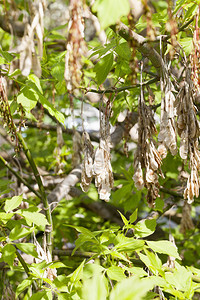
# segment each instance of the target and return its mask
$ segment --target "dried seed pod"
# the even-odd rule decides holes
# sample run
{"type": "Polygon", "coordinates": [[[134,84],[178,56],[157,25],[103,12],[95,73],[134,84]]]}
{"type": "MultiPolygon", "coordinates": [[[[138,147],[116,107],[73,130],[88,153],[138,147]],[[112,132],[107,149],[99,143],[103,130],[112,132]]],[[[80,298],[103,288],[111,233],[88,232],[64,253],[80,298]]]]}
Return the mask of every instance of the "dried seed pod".
{"type": "Polygon", "coordinates": [[[75,131],[73,135],[73,148],[72,163],[72,167],[74,167],[78,165],[80,163],[81,159],[81,149],[82,151],[81,135],[80,136],[79,132],[75,131]]]}
{"type": "Polygon", "coordinates": [[[107,144],[105,140],[100,140],[100,144],[98,148],[96,149],[95,156],[94,160],[93,173],[95,177],[95,184],[98,189],[98,191],[100,199],[107,201],[109,200],[112,187],[113,187],[113,178],[112,169],[110,161],[110,149],[108,143],[107,144]]]}
{"type": "Polygon", "coordinates": [[[91,143],[89,135],[87,132],[83,132],[82,140],[83,142],[83,147],[84,157],[82,165],[81,185],[82,190],[85,192],[87,192],[92,181],[93,175],[93,166],[94,152],[94,148],[92,144],[91,143]]]}
{"type": "Polygon", "coordinates": [[[175,119],[176,115],[175,100],[174,93],[173,95],[174,88],[170,80],[170,77],[167,70],[165,66],[163,66],[163,79],[162,77],[164,87],[163,88],[163,96],[161,102],[161,114],[160,127],[160,131],[158,137],[158,141],[163,144],[166,148],[167,149],[169,149],[172,155],[176,155],[177,151],[177,147],[176,128],[175,119]]]}
{"type": "Polygon", "coordinates": [[[133,178],[135,185],[135,187],[139,190],[141,190],[144,186],[143,171],[142,173],[141,163],[139,162],[135,172],[133,178]]]}

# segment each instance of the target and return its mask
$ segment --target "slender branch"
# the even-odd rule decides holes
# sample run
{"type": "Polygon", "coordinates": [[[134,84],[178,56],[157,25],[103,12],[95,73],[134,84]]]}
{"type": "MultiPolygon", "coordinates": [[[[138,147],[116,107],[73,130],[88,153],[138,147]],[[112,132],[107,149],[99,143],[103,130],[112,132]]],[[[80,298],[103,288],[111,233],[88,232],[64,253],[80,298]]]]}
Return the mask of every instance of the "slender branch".
{"type": "Polygon", "coordinates": [[[21,255],[16,248],[16,255],[18,259],[23,267],[25,271],[25,272],[29,278],[30,273],[29,275],[30,271],[26,263],[21,255]]]}
{"type": "Polygon", "coordinates": [[[160,187],[160,191],[164,192],[165,193],[173,196],[177,198],[183,198],[183,195],[178,193],[162,187],[160,187]]]}
{"type": "MultiPolygon", "coordinates": [[[[137,88],[141,86],[141,84],[134,84],[136,85],[124,86],[117,88],[111,88],[104,90],[87,89],[86,93],[91,92],[100,94],[111,93],[118,93],[123,91],[132,89],[137,88]]],[[[142,82],[142,86],[146,86],[156,82],[159,81],[159,77],[154,77],[156,78],[150,79],[150,80],[143,83],[142,82]]],[[[84,89],[86,88],[81,88],[84,89]]]]}
{"type": "Polygon", "coordinates": [[[37,167],[29,149],[26,144],[21,134],[22,133],[18,133],[18,137],[21,144],[23,148],[25,154],[33,171],[35,178],[38,184],[41,196],[40,199],[42,200],[45,211],[45,214],[49,225],[47,225],[45,230],[46,236],[47,245],[47,249],[51,255],[52,253],[52,228],[53,226],[51,212],[49,204],[47,198],[44,186],[43,185],[41,177],[38,171],[37,167]]]}
{"type": "Polygon", "coordinates": [[[33,189],[29,183],[25,180],[23,179],[25,178],[21,177],[21,175],[13,169],[5,159],[0,155],[0,160],[2,161],[6,168],[8,168],[11,172],[19,181],[29,188],[29,190],[33,192],[38,198],[41,198],[41,196],[37,191],[33,189]]]}
{"type": "MultiPolygon", "coordinates": [[[[24,269],[24,270],[28,277],[29,277],[30,273],[30,272],[29,268],[27,264],[21,255],[18,251],[15,245],[16,251],[16,255],[21,264],[24,269]]],[[[33,287],[36,292],[38,289],[37,285],[35,281],[33,281],[33,287]]]]}
{"type": "MultiPolygon", "coordinates": [[[[25,126],[32,128],[36,128],[49,131],[55,131],[57,130],[57,126],[56,125],[46,124],[41,124],[33,122],[27,121],[25,124],[25,126]]],[[[67,134],[72,135],[74,134],[73,129],[65,128],[64,127],[61,123],[60,125],[62,126],[62,131],[67,134]]],[[[99,142],[99,138],[95,135],[96,134],[90,133],[90,136],[91,140],[98,142],[99,142]]],[[[18,120],[16,120],[14,121],[15,125],[17,125],[21,122],[18,120]]],[[[78,130],[76,131],[82,135],[83,131],[78,130]]]]}

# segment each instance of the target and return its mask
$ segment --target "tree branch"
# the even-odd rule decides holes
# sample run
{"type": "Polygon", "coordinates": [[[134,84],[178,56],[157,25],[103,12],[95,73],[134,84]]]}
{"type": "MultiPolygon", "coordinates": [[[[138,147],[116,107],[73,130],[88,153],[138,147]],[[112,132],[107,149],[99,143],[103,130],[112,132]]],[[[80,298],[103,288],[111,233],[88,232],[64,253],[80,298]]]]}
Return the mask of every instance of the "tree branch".
{"type": "MultiPolygon", "coordinates": [[[[86,93],[91,92],[100,94],[111,93],[118,93],[123,91],[132,89],[136,88],[141,87],[141,84],[140,83],[138,84],[128,86],[124,86],[117,88],[111,88],[103,90],[88,89],[87,88],[86,93]]],[[[153,78],[143,83],[142,82],[142,86],[146,86],[156,82],[159,81],[159,77],[154,77],[156,78],[153,78]]],[[[84,88],[83,88],[81,89],[86,89],[84,88]]]]}
{"type": "Polygon", "coordinates": [[[13,33],[18,36],[21,37],[23,37],[24,34],[25,24],[18,21],[13,21],[12,19],[6,20],[6,17],[1,15],[0,16],[0,27],[5,31],[11,34],[13,33]]]}
{"type": "Polygon", "coordinates": [[[134,40],[135,44],[135,45],[137,48],[141,53],[143,55],[149,59],[154,67],[156,68],[158,75],[160,75],[162,74],[163,62],[162,58],[156,50],[147,43],[145,38],[132,30],[126,25],[123,23],[118,24],[120,25],[115,26],[111,26],[111,30],[112,29],[122,37],[126,40],[134,40]]]}

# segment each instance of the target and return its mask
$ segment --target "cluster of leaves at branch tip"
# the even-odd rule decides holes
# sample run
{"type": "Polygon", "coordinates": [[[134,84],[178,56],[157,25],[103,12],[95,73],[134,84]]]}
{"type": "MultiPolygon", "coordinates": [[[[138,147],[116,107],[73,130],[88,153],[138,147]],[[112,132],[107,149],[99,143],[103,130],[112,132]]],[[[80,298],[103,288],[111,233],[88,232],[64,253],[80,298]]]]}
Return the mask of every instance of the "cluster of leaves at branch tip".
{"type": "Polygon", "coordinates": [[[97,187],[100,199],[107,201],[109,200],[112,187],[113,187],[113,179],[112,168],[110,160],[111,160],[110,151],[111,144],[110,143],[110,130],[109,117],[110,113],[107,109],[107,116],[106,113],[102,114],[100,125],[101,129],[100,134],[101,136],[99,145],[95,151],[91,142],[89,136],[85,131],[83,134],[84,154],[84,158],[82,166],[82,171],[81,186],[83,191],[87,192],[94,175],[95,181],[95,186],[97,187]]]}

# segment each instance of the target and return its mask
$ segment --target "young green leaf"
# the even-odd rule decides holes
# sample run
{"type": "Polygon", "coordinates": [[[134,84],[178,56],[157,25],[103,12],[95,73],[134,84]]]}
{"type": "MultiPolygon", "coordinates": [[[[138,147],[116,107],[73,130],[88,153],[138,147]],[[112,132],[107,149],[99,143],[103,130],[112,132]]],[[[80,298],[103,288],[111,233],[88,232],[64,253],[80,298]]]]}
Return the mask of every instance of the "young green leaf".
{"type": "Polygon", "coordinates": [[[154,219],[148,219],[144,221],[144,220],[139,221],[134,227],[135,231],[135,236],[140,238],[145,237],[151,235],[155,231],[156,225],[156,220],[154,219]]]}
{"type": "Polygon", "coordinates": [[[28,224],[32,224],[33,223],[38,226],[43,226],[48,225],[48,222],[46,218],[42,213],[37,212],[33,212],[26,210],[24,210],[20,213],[18,213],[24,217],[28,224]]]}
{"type": "Polygon", "coordinates": [[[124,275],[124,270],[122,268],[115,266],[110,266],[112,267],[108,268],[106,272],[107,272],[108,277],[112,280],[120,281],[126,278],[125,273],[124,275]]]}
{"type": "Polygon", "coordinates": [[[96,77],[98,85],[102,84],[106,79],[112,67],[113,63],[113,54],[112,52],[108,54],[101,58],[99,62],[95,65],[94,70],[96,74],[96,77]]]}
{"type": "Polygon", "coordinates": [[[154,282],[150,281],[152,280],[148,278],[142,279],[138,279],[137,277],[133,276],[131,277],[123,280],[117,284],[111,292],[110,296],[110,300],[114,300],[118,299],[123,300],[140,300],[144,297],[146,293],[154,287],[154,282]]]}
{"type": "Polygon", "coordinates": [[[5,205],[4,208],[6,212],[12,211],[13,210],[18,207],[21,203],[23,199],[23,197],[21,196],[16,196],[12,197],[12,198],[5,201],[5,205]]]}
{"type": "Polygon", "coordinates": [[[1,252],[2,252],[2,255],[1,260],[8,264],[11,268],[13,267],[13,263],[15,258],[15,254],[16,250],[14,246],[10,244],[6,244],[3,248],[1,252]]]}
{"type": "Polygon", "coordinates": [[[34,228],[30,228],[22,227],[21,226],[19,223],[17,227],[16,225],[11,231],[9,235],[9,239],[12,241],[17,240],[26,236],[33,232],[34,228]]]}
{"type": "Polygon", "coordinates": [[[147,245],[154,251],[162,254],[166,254],[175,258],[180,259],[181,259],[179,255],[176,246],[171,242],[166,240],[161,240],[159,241],[147,241],[147,245]]]}
{"type": "Polygon", "coordinates": [[[81,278],[82,280],[83,273],[83,269],[85,262],[85,260],[83,260],[83,261],[79,266],[70,276],[70,280],[73,284],[74,283],[80,280],[81,278]]]}
{"type": "Polygon", "coordinates": [[[83,292],[83,300],[106,300],[107,292],[107,282],[105,276],[97,269],[96,269],[93,275],[92,279],[88,279],[84,281],[83,292]]]}
{"type": "Polygon", "coordinates": [[[136,221],[137,217],[138,209],[136,209],[131,215],[129,219],[129,221],[130,223],[134,223],[136,221]]]}
{"type": "Polygon", "coordinates": [[[34,244],[30,243],[16,243],[16,247],[23,252],[27,254],[31,255],[36,258],[38,257],[38,254],[36,250],[36,246],[34,244]]]}
{"type": "Polygon", "coordinates": [[[20,294],[28,287],[31,286],[33,280],[31,279],[27,279],[23,280],[20,284],[17,285],[16,294],[16,299],[19,295],[20,294]]]}

